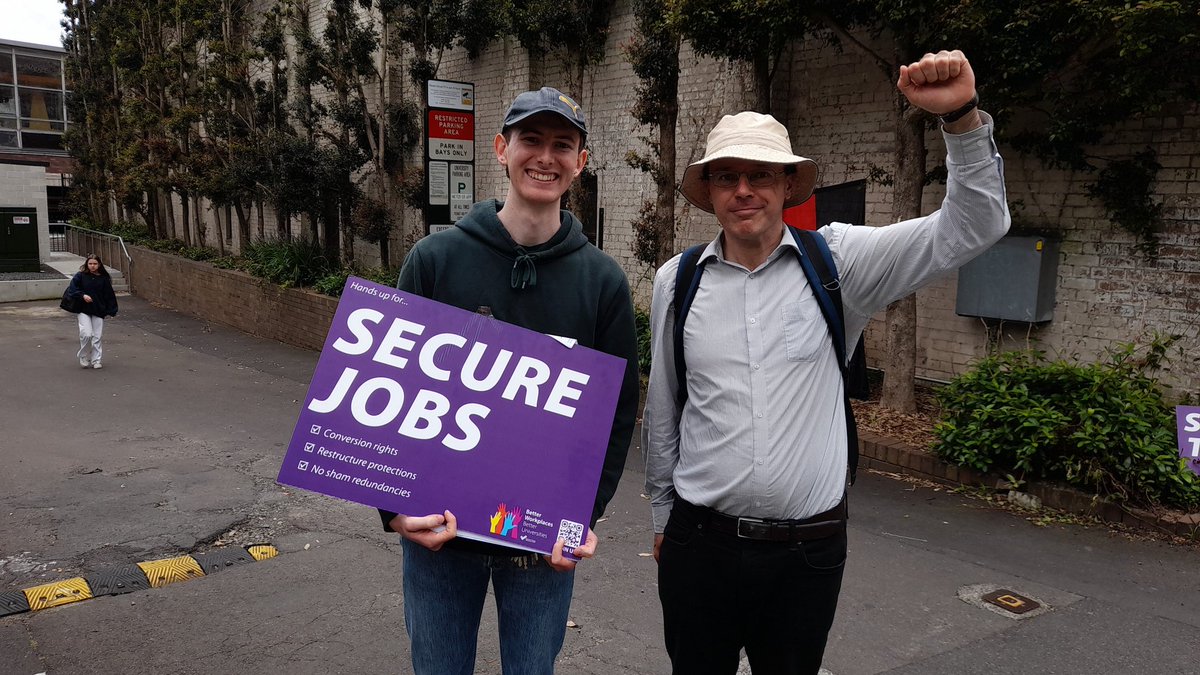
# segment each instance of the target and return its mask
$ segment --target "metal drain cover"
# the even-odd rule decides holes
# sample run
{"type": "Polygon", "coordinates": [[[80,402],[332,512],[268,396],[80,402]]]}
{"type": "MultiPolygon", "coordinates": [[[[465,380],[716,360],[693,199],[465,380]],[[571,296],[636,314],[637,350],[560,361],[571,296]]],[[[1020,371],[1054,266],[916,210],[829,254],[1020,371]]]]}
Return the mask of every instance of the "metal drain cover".
{"type": "Polygon", "coordinates": [[[1026,620],[1040,615],[1054,609],[1045,599],[1033,597],[1028,591],[1019,592],[997,584],[977,584],[960,587],[957,594],[960,599],[967,603],[1013,620],[1026,620]]]}
{"type": "Polygon", "coordinates": [[[1013,614],[1023,614],[1040,608],[1041,604],[1034,600],[1016,593],[1007,589],[999,589],[992,592],[982,595],[980,599],[1013,614]]]}

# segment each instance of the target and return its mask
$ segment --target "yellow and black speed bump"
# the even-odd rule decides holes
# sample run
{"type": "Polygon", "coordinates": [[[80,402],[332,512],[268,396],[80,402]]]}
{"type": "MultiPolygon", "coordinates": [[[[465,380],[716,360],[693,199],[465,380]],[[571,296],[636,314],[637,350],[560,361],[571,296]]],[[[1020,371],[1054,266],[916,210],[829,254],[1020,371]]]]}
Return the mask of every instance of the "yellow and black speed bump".
{"type": "Polygon", "coordinates": [[[9,592],[0,593],[0,617],[9,615],[29,611],[30,607],[28,599],[23,591],[13,591],[9,592]]]}
{"type": "Polygon", "coordinates": [[[232,566],[255,562],[256,558],[245,549],[237,548],[220,549],[192,556],[207,575],[232,566]]]}
{"type": "Polygon", "coordinates": [[[152,587],[157,588],[173,583],[205,575],[204,571],[193,557],[185,555],[173,558],[136,563],[138,567],[144,572],[152,587]]]}
{"type": "Polygon", "coordinates": [[[232,566],[269,559],[278,555],[278,550],[270,544],[259,544],[237,549],[219,549],[207,553],[143,562],[93,574],[44,584],[18,591],[0,593],[0,617],[59,606],[104,595],[116,595],[149,588],[157,588],[173,583],[207,575],[232,566]]]}
{"type": "Polygon", "coordinates": [[[82,578],[77,577],[63,580],[24,589],[31,610],[37,610],[60,606],[92,598],[93,594],[87,582],[82,578]]]}
{"type": "Polygon", "coordinates": [[[131,564],[108,570],[103,570],[99,572],[85,576],[94,596],[111,595],[117,595],[150,588],[150,584],[145,574],[139,566],[131,564]]]}

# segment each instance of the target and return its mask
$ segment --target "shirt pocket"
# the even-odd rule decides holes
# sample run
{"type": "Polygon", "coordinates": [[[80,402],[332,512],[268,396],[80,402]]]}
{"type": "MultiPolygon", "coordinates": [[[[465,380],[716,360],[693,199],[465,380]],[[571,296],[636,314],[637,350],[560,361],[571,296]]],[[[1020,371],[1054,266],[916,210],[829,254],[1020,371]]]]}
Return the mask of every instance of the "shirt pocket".
{"type": "Polygon", "coordinates": [[[822,324],[819,309],[814,302],[800,302],[787,303],[782,309],[782,322],[786,348],[787,360],[795,362],[811,362],[816,358],[822,339],[821,330],[822,324]]]}

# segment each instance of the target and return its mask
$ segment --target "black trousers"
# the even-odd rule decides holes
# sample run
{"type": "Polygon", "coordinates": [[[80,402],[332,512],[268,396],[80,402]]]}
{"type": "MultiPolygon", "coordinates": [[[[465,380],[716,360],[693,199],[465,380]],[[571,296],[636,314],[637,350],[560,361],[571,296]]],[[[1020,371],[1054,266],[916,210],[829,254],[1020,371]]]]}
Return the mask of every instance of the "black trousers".
{"type": "Polygon", "coordinates": [[[704,528],[705,510],[677,500],[664,533],[659,566],[659,593],[663,610],[666,647],[674,675],[731,675],[737,672],[741,648],[745,648],[754,675],[816,675],[820,668],[828,634],[834,618],[847,552],[845,520],[836,535],[813,541],[791,543],[748,540],[704,528]]]}

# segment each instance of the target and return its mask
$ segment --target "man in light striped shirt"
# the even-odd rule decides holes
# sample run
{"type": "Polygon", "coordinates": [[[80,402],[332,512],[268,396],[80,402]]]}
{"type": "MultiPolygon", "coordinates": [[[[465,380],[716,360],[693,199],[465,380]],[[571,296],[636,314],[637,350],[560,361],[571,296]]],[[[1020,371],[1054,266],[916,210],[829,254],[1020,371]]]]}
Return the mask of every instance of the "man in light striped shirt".
{"type": "MultiPolygon", "coordinates": [[[[835,612],[846,555],[847,432],[841,372],[826,323],[798,259],[799,249],[783,224],[783,209],[807,201],[816,183],[816,162],[793,154],[786,128],[769,116],[746,112],[723,118],[709,134],[705,157],[687,168],[680,191],[693,205],[716,216],[722,230],[699,256],[705,266],[683,327],[686,396],[681,396],[674,363],[674,289],[680,256],[665,263],[655,277],[651,320],[652,368],[643,422],[647,491],[651,497],[666,645],[675,674],[735,674],[743,647],[755,674],[817,673],[835,612]]],[[[875,229],[834,223],[817,231],[828,245],[840,277],[847,353],[851,353],[872,314],[970,260],[1004,235],[1009,225],[1001,160],[992,137],[992,118],[978,110],[974,74],[962,51],[943,51],[901,68],[897,85],[912,105],[939,116],[947,148],[948,190],[941,209],[927,216],[875,229]]]]}

